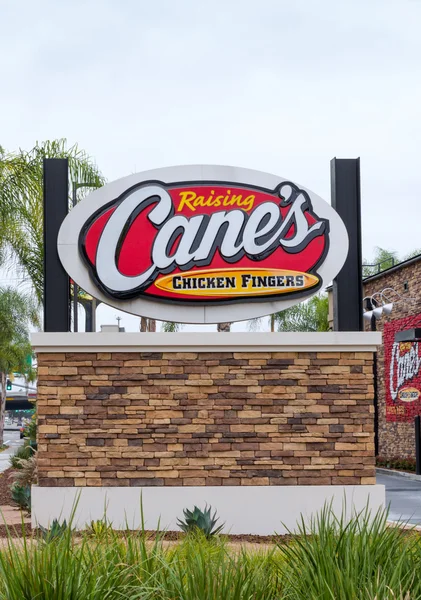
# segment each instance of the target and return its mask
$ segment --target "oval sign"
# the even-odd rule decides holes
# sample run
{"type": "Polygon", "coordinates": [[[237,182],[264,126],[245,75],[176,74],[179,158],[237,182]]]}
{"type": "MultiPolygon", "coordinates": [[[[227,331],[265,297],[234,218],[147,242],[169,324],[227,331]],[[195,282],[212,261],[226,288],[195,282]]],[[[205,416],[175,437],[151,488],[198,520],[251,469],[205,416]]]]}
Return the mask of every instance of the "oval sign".
{"type": "Polygon", "coordinates": [[[115,181],[93,192],[75,207],[63,222],[58,239],[59,256],[70,277],[84,290],[106,303],[131,313],[163,320],[196,323],[209,323],[244,320],[277,312],[307,298],[333,279],[344,263],[348,248],[348,236],[342,221],[330,205],[302,186],[274,175],[231,167],[191,166],[161,169],[137,174],[115,181]]]}
{"type": "Polygon", "coordinates": [[[419,399],[421,393],[420,392],[417,388],[411,387],[407,387],[402,389],[398,392],[398,398],[400,401],[407,402],[413,402],[419,399]]]}

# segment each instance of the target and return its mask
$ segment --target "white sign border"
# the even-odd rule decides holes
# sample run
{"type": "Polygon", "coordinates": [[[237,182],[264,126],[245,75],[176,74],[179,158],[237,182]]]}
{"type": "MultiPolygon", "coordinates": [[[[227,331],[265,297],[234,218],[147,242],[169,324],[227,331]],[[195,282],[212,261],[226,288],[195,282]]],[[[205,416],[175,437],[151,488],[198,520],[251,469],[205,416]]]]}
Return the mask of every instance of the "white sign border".
{"type": "MultiPolygon", "coordinates": [[[[245,184],[273,189],[282,182],[292,180],[254,170],[227,166],[205,165],[185,165],[155,169],[130,175],[107,184],[91,193],[73,208],[62,224],[58,238],[58,253],[64,268],[72,279],[84,290],[107,305],[132,314],[165,321],[200,324],[241,321],[266,316],[302,302],[303,298],[290,297],[284,300],[253,302],[240,302],[233,304],[200,306],[175,304],[142,297],[126,300],[119,300],[110,298],[100,291],[90,277],[89,272],[79,252],[79,233],[88,218],[103,206],[115,199],[130,187],[147,180],[158,180],[164,183],[171,183],[179,181],[219,181],[245,184]]],[[[315,212],[319,217],[328,219],[330,223],[330,244],[328,254],[317,272],[322,277],[324,286],[329,284],[343,266],[348,252],[348,236],[345,226],[337,213],[326,201],[303,186],[297,184],[309,194],[315,212]]]]}

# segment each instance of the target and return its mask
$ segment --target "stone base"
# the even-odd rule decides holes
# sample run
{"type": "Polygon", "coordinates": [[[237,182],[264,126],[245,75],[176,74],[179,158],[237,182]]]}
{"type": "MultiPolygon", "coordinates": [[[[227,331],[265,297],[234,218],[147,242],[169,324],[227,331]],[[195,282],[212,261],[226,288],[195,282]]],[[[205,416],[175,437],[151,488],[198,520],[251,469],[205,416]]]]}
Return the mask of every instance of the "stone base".
{"type": "Polygon", "coordinates": [[[225,531],[234,534],[250,534],[265,535],[280,534],[296,530],[297,521],[303,516],[306,520],[322,509],[326,503],[332,503],[333,510],[339,516],[345,507],[348,516],[369,506],[373,513],[385,506],[385,489],[383,485],[360,485],[314,486],[273,486],[181,487],[130,487],[32,487],[32,526],[42,525],[46,527],[55,519],[69,521],[74,510],[73,526],[81,530],[93,520],[102,519],[105,513],[115,529],[135,529],[141,527],[141,503],[143,507],[146,530],[162,529],[177,530],[176,519],[183,516],[183,508],[192,509],[194,505],[204,508],[206,503],[216,509],[221,523],[225,522],[225,531]]]}

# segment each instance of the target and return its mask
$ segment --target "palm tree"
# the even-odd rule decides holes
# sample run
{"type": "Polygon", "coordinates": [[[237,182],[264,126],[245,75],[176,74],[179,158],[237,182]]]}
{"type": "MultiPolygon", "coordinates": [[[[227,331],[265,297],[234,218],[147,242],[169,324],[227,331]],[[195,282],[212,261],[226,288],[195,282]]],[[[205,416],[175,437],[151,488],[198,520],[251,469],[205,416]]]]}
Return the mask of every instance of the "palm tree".
{"type": "Polygon", "coordinates": [[[5,414],[6,392],[7,375],[11,373],[16,372],[26,377],[27,381],[34,381],[35,375],[31,362],[32,350],[29,338],[28,324],[39,326],[37,307],[32,297],[21,293],[15,289],[9,287],[0,289],[0,447],[3,443],[4,421],[5,414]]]}
{"type": "Polygon", "coordinates": [[[369,277],[394,266],[394,265],[398,263],[420,255],[421,253],[421,249],[415,249],[403,257],[399,257],[396,251],[389,250],[381,247],[376,247],[373,259],[370,262],[363,258],[363,278],[369,277]]]}
{"type": "MultiPolygon", "coordinates": [[[[271,331],[310,332],[325,331],[329,331],[329,323],[328,319],[329,305],[328,296],[325,294],[318,294],[308,300],[279,312],[270,315],[270,321],[271,331]]],[[[249,324],[250,330],[256,330],[259,326],[261,322],[261,318],[250,320],[249,324]]]]}
{"type": "Polygon", "coordinates": [[[182,324],[174,322],[163,322],[161,329],[161,331],[166,332],[178,332],[182,328],[182,324]]]}
{"type": "Polygon", "coordinates": [[[273,315],[274,328],[278,331],[305,332],[317,332],[329,330],[328,313],[328,297],[325,293],[314,296],[307,301],[293,306],[273,315]]]}
{"type": "MultiPolygon", "coordinates": [[[[70,179],[74,183],[85,183],[98,188],[103,185],[105,180],[90,157],[76,145],[68,146],[65,139],[41,142],[29,151],[7,152],[0,146],[0,264],[7,262],[9,266],[32,283],[37,301],[41,304],[43,292],[43,158],[68,158],[70,179]]],[[[80,196],[84,193],[80,187],[77,192],[80,196]]],[[[69,193],[69,207],[71,204],[71,197],[69,193]]]]}

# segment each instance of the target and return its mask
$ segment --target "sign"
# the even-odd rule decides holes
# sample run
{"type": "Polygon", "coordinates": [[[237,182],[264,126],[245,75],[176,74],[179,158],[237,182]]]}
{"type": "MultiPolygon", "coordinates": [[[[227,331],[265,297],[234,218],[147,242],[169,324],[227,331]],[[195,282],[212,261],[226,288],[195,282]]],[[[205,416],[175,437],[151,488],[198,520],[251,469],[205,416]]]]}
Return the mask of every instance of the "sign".
{"type": "Polygon", "coordinates": [[[421,413],[421,344],[417,341],[395,342],[394,337],[397,332],[410,328],[421,321],[421,315],[401,319],[385,324],[384,330],[386,389],[386,420],[390,422],[399,421],[412,421],[415,416],[421,413]]]}
{"type": "Polygon", "coordinates": [[[273,313],[309,297],[333,279],[344,263],[348,247],[347,233],[341,219],[326,202],[302,186],[272,175],[230,167],[195,166],[161,169],[124,178],[93,192],[74,208],[64,221],[59,234],[58,249],[63,266],[80,287],[108,304],[135,314],[171,321],[206,323],[247,319],[273,313]]]}

